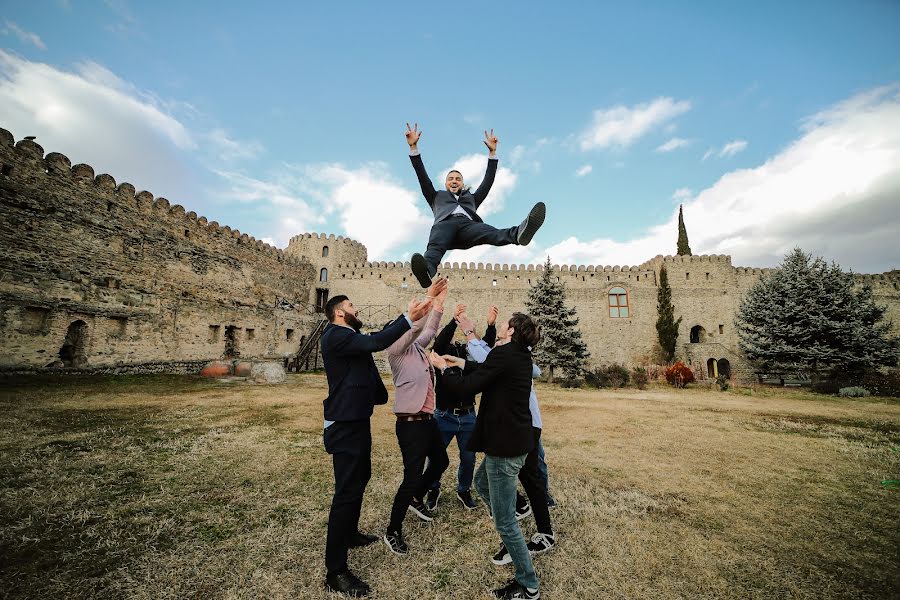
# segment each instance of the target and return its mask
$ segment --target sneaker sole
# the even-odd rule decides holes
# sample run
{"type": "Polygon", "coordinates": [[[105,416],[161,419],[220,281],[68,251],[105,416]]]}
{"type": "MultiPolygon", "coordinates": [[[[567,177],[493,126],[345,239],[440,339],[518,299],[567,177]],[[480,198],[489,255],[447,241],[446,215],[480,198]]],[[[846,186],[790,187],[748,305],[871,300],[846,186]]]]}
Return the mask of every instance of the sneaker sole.
{"type": "Polygon", "coordinates": [[[408,554],[408,550],[407,552],[405,552],[395,550],[388,540],[386,535],[382,537],[382,539],[385,543],[390,551],[394,554],[399,555],[404,555],[408,554]]]}
{"type": "Polygon", "coordinates": [[[440,490],[438,490],[438,493],[434,500],[433,505],[429,505],[428,501],[426,500],[425,504],[429,511],[435,511],[438,505],[438,502],[441,497],[442,494],[440,490]]]}
{"type": "Polygon", "coordinates": [[[545,219],[546,213],[546,205],[542,202],[538,202],[532,209],[526,219],[525,226],[523,230],[517,239],[517,243],[523,246],[527,245],[532,241],[533,237],[542,225],[545,219]]]}
{"type": "Polygon", "coordinates": [[[432,281],[431,277],[428,275],[427,264],[424,258],[421,254],[415,253],[411,259],[411,269],[413,274],[416,278],[422,288],[427,288],[431,285],[432,281]]]}
{"type": "Polygon", "coordinates": [[[529,506],[529,510],[527,512],[520,515],[517,512],[516,517],[516,521],[522,520],[532,515],[534,513],[533,512],[529,506]]]}
{"type": "Polygon", "coordinates": [[[407,509],[417,515],[420,519],[426,522],[430,522],[433,521],[433,517],[431,517],[421,512],[411,505],[407,509]]]}
{"type": "Polygon", "coordinates": [[[530,554],[533,556],[539,555],[548,552],[554,548],[556,544],[554,544],[542,550],[533,550],[529,549],[530,554]]]}

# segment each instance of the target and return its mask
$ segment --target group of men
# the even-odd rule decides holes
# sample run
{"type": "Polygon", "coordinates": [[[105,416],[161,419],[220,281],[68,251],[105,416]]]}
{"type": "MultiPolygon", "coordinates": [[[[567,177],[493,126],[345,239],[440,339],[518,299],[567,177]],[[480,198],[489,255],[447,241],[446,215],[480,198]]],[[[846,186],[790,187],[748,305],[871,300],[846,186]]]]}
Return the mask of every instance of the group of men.
{"type": "Polygon", "coordinates": [[[324,405],[324,444],[333,461],[335,484],[326,540],[326,589],[362,597],[372,590],[347,567],[348,550],[383,540],[390,551],[401,556],[411,551],[403,536],[403,520],[410,511],[424,521],[432,521],[440,496],[440,478],[449,465],[447,447],[455,436],[460,453],[456,496],[466,510],[478,508],[470,490],[473,482],[501,537],[501,547],[491,560],[498,565],[513,563],[515,575],[505,586],[494,591],[495,597],[511,599],[539,599],[539,584],[531,556],[547,551],[556,543],[548,508],[555,503],[550,494],[540,438],[542,423],[532,380],[540,374],[530,355],[540,338],[539,328],[527,314],[515,313],[496,330],[497,309],[492,306],[484,338],[479,338],[463,304],[457,304],[452,320],[438,333],[449,289],[447,278],[433,279],[445,250],[484,244],[528,244],[546,216],[543,203],[538,203],[519,226],[500,230],[483,223],[476,212],[490,190],[497,167],[497,137],[485,131],[485,143],[490,153],[485,179],[473,195],[464,185],[459,171],[448,172],[444,190],[436,192],[426,173],[416,145],[422,132],[407,125],[406,135],[412,162],[425,197],[436,215],[425,256],[414,254],[411,269],[428,295],[423,299],[409,301],[408,310],[377,333],[363,334],[355,306],[346,295],[333,296],[324,307],[329,324],[322,335],[321,348],[329,389],[324,405]],[[403,480],[395,494],[386,531],[381,538],[358,531],[363,494],[371,475],[371,417],[375,405],[387,403],[388,395],[371,353],[386,349],[395,387],[396,434],[403,461],[403,480]],[[517,521],[533,512],[538,531],[527,543],[517,521]],[[528,500],[519,499],[516,481],[520,480],[528,500]],[[466,342],[453,343],[457,328],[461,329],[466,342]],[[475,471],[476,451],[485,455],[475,471]],[[477,412],[475,398],[481,394],[477,412]]]}

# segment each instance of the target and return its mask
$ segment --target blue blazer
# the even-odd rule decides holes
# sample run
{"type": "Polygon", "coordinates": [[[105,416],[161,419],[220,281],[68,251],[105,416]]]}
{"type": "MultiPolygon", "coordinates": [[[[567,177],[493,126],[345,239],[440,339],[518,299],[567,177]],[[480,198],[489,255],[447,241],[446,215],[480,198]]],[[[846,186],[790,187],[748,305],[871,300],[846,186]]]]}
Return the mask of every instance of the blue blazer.
{"type": "Polygon", "coordinates": [[[402,315],[380,331],[369,335],[362,334],[343,326],[331,324],[326,326],[321,339],[321,350],[329,388],[328,396],[324,401],[324,418],[330,421],[352,421],[365,420],[372,416],[374,405],[387,403],[388,395],[372,356],[373,352],[384,350],[411,328],[406,317],[402,315]]]}

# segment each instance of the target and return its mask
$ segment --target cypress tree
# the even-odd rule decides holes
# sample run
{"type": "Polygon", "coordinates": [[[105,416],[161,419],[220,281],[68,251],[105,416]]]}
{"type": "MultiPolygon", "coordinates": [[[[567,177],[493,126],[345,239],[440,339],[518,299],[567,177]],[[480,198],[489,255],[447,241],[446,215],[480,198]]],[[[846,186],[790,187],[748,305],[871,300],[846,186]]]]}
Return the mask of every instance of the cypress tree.
{"type": "Polygon", "coordinates": [[[578,320],[575,308],[566,308],[566,289],[564,284],[554,280],[549,257],[548,257],[541,275],[531,287],[526,301],[526,305],[530,315],[541,328],[541,340],[533,351],[534,360],[540,367],[548,369],[548,379],[552,384],[557,367],[563,369],[568,377],[577,377],[581,375],[589,353],[578,328],[578,320]]]}
{"type": "Polygon", "coordinates": [[[660,269],[660,278],[657,296],[657,306],[658,318],[656,324],[659,342],[666,363],[671,363],[674,358],[677,345],[678,329],[683,317],[674,320],[674,307],[672,303],[672,296],[665,265],[660,269]]]}
{"type": "Polygon", "coordinates": [[[680,204],[679,211],[678,232],[677,251],[677,255],[682,256],[686,255],[691,257],[692,253],[688,241],[688,237],[683,217],[683,206],[680,204]]]}

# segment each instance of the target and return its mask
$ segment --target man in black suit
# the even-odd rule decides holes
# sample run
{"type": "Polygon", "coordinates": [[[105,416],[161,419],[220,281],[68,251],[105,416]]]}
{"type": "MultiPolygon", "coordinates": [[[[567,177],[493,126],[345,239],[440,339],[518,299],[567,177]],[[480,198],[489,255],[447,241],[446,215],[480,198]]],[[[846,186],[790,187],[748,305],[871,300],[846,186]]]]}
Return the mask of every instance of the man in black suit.
{"type": "Polygon", "coordinates": [[[496,528],[515,568],[515,577],[503,587],[493,592],[498,598],[537,600],[540,596],[538,588],[539,584],[527,545],[515,516],[516,486],[518,475],[535,443],[529,402],[532,384],[532,350],[540,339],[538,327],[528,315],[515,312],[499,333],[497,344],[482,364],[431,353],[432,364],[443,373],[443,386],[460,394],[482,393],[474,431],[469,443],[469,450],[486,455],[475,473],[475,484],[479,494],[489,507],[496,528]],[[464,366],[461,371],[456,366],[448,369],[449,364],[464,366]]]}
{"type": "MultiPolygon", "coordinates": [[[[363,324],[357,316],[355,308],[347,296],[339,295],[329,300],[324,308],[328,323],[321,338],[321,350],[329,388],[324,404],[325,427],[323,435],[325,450],[332,455],[335,480],[335,489],[329,516],[326,546],[326,589],[363,597],[370,592],[369,586],[350,571],[347,564],[348,549],[374,543],[379,538],[359,532],[358,527],[363,495],[371,474],[371,440],[370,419],[375,405],[387,403],[388,395],[372,356],[373,352],[384,350],[411,328],[412,322],[424,317],[430,309],[432,298],[410,302],[408,313],[399,317],[378,333],[364,335],[359,332],[363,324]]],[[[432,297],[446,287],[446,279],[437,280],[429,293],[432,297]]]]}
{"type": "Polygon", "coordinates": [[[417,147],[422,131],[418,130],[416,123],[412,129],[407,123],[406,138],[410,148],[410,158],[424,196],[434,214],[434,220],[425,254],[415,253],[411,259],[411,269],[422,287],[428,288],[445,252],[451,249],[465,249],[484,244],[499,246],[511,244],[528,245],[545,220],[546,208],[543,202],[538,202],[520,225],[504,229],[499,229],[484,223],[476,211],[487,197],[495,178],[498,162],[496,151],[498,140],[492,132],[485,131],[485,144],[489,150],[488,163],[484,179],[474,193],[464,186],[462,173],[455,170],[449,172],[445,181],[446,190],[436,191],[426,171],[417,147]]]}

